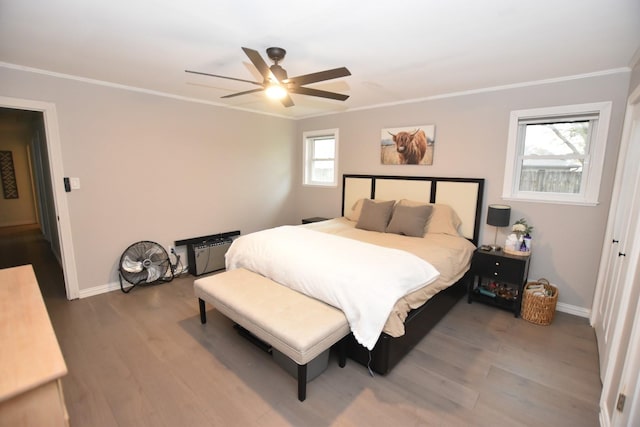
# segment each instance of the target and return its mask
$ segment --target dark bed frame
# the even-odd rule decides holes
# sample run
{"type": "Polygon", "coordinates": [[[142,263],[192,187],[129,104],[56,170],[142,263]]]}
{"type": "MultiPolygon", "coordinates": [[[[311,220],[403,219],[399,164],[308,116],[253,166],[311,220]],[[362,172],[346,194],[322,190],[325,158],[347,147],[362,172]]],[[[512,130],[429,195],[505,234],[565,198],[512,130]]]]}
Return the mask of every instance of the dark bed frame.
{"type": "MultiPolygon", "coordinates": [[[[420,194],[421,186],[425,186],[425,192],[420,200],[426,202],[451,204],[456,211],[460,208],[464,213],[461,217],[463,224],[461,228],[465,237],[477,246],[478,242],[484,189],[484,179],[474,178],[416,177],[344,174],[342,185],[342,216],[345,212],[345,206],[350,207],[355,200],[362,197],[375,198],[378,193],[380,199],[416,199],[416,189],[420,194]],[[408,190],[403,188],[402,182],[410,182],[408,190]]],[[[386,374],[408,354],[427,333],[433,328],[466,293],[466,285],[470,279],[468,271],[459,281],[437,294],[420,307],[411,311],[405,321],[405,334],[400,337],[393,337],[383,332],[371,352],[357,342],[351,333],[347,338],[348,357],[382,375],[386,374]]]]}

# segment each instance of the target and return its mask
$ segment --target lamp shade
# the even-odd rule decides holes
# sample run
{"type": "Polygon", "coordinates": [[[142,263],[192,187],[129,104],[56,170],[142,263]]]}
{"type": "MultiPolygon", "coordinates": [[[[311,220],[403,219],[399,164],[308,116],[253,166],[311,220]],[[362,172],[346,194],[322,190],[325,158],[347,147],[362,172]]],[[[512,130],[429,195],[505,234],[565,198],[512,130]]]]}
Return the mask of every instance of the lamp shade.
{"type": "Polygon", "coordinates": [[[499,205],[489,205],[488,207],[487,224],[498,227],[504,227],[509,225],[510,219],[510,213],[511,207],[507,205],[499,205]]]}

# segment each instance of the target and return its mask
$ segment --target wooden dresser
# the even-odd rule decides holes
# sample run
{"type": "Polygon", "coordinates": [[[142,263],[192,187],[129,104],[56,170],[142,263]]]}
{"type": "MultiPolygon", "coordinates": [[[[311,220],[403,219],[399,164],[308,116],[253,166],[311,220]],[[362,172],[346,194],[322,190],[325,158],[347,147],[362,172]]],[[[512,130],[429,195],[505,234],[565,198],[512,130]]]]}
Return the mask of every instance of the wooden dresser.
{"type": "Polygon", "coordinates": [[[62,391],[61,378],[68,372],[42,297],[32,266],[26,265],[0,270],[0,426],[68,426],[69,422],[62,391]]]}

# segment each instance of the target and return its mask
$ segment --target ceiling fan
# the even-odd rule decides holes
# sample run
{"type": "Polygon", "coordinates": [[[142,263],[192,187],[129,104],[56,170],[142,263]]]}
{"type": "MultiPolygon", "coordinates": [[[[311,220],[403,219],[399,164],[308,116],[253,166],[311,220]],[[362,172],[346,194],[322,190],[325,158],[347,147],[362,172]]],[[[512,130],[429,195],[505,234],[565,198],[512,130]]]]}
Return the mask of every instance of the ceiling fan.
{"type": "Polygon", "coordinates": [[[293,77],[288,77],[286,70],[279,65],[286,55],[286,50],[278,47],[271,47],[266,49],[267,55],[275,63],[269,67],[257,51],[246,47],[241,47],[253,64],[263,77],[263,81],[259,82],[190,70],[184,70],[188,73],[196,74],[250,83],[261,87],[224,96],[221,98],[229,98],[261,91],[265,91],[268,96],[279,99],[286,108],[294,105],[290,95],[292,93],[344,101],[350,97],[347,95],[305,87],[304,85],[334,79],[351,75],[350,71],[345,67],[337,68],[299,76],[293,77]]]}

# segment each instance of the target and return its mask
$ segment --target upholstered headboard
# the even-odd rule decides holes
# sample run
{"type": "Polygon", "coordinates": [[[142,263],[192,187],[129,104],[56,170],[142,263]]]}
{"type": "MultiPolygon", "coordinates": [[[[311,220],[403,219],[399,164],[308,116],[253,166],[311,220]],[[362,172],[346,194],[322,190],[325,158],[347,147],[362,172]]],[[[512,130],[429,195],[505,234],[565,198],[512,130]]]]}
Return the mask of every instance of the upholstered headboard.
{"type": "Polygon", "coordinates": [[[342,215],[344,215],[345,207],[351,207],[358,199],[367,198],[382,200],[394,200],[407,199],[429,203],[436,203],[449,204],[456,212],[462,221],[460,232],[473,243],[477,245],[479,237],[480,222],[484,184],[484,179],[479,178],[416,177],[373,175],[344,174],[343,179],[342,208],[342,215]]]}

